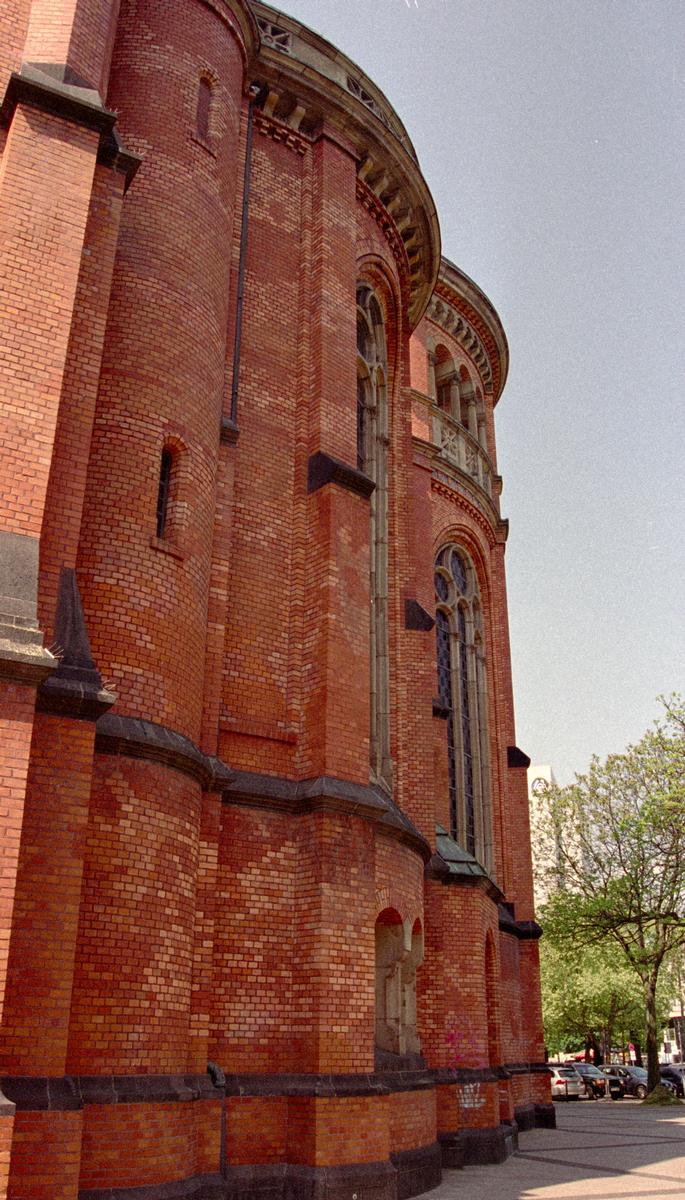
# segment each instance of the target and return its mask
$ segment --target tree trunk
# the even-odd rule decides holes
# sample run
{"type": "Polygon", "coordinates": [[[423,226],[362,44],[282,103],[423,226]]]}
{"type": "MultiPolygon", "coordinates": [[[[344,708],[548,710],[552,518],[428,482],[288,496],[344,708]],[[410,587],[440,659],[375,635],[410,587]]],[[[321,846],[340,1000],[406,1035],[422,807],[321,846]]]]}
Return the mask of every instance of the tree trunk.
{"type": "Polygon", "coordinates": [[[603,1056],[595,1033],[589,1033],[586,1038],[585,1057],[585,1061],[593,1063],[596,1066],[603,1062],[603,1056]]]}
{"type": "Polygon", "coordinates": [[[644,982],[646,1018],[646,1039],[648,1086],[650,1091],[660,1083],[660,1075],[657,1040],[656,989],[656,978],[653,977],[644,982]]]}

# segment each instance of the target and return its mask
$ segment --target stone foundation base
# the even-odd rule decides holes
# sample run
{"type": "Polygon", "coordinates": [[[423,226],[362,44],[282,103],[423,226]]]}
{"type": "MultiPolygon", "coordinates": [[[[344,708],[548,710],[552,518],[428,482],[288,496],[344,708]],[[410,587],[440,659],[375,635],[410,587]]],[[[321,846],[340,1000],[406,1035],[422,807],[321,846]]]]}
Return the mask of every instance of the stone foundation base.
{"type": "Polygon", "coordinates": [[[494,1128],[485,1128],[463,1129],[453,1133],[439,1134],[439,1141],[442,1152],[442,1167],[453,1169],[469,1165],[499,1164],[518,1149],[518,1126],[514,1123],[503,1123],[494,1128]]]}
{"type": "MultiPolygon", "coordinates": [[[[438,1143],[429,1146],[393,1154],[390,1162],[315,1168],[292,1164],[230,1167],[220,1195],[221,1200],[348,1200],[356,1192],[362,1200],[406,1200],[436,1187],[441,1181],[441,1152],[438,1143]]],[[[204,1194],[200,1193],[197,1200],[204,1200],[204,1194]]]]}

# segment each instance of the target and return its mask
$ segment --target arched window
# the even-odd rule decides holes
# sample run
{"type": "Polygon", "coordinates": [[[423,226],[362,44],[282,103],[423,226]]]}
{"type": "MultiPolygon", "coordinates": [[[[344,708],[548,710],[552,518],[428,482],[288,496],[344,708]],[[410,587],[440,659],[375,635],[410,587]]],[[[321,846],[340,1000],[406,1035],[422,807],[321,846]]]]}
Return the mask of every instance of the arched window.
{"type": "Polygon", "coordinates": [[[447,739],[450,824],[452,837],[486,867],[490,867],[491,849],[487,724],[487,686],[481,603],[477,577],[472,563],[464,549],[449,544],[441,550],[437,558],[435,571],[438,690],[441,702],[447,711],[447,739]]]}
{"type": "Polygon", "coordinates": [[[371,497],[370,562],[370,708],[370,776],[373,781],[392,787],[392,764],[390,756],[388,599],[388,426],[386,337],[381,306],[370,285],[360,284],[357,290],[357,467],[376,484],[371,497]]]}
{"type": "Polygon", "coordinates": [[[210,121],[213,86],[211,80],[205,76],[201,76],[199,81],[196,116],[196,133],[201,140],[206,142],[210,141],[210,121]]]}

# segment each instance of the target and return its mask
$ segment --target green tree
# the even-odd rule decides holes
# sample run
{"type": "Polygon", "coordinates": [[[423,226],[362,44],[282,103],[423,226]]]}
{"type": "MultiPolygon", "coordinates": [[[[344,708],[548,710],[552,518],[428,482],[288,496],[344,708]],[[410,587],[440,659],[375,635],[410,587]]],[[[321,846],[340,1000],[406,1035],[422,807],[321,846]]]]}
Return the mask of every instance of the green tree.
{"type": "Polygon", "coordinates": [[[543,909],[541,916],[546,931],[541,946],[541,978],[543,1013],[546,1044],[551,1053],[592,1048],[607,1058],[615,1042],[624,1040],[628,1031],[639,1031],[640,1041],[644,1038],[644,1006],[640,982],[626,961],[622,951],[612,942],[602,942],[579,949],[564,927],[558,927],[550,913],[543,909]]]}
{"type": "Polygon", "coordinates": [[[564,788],[549,788],[541,804],[545,814],[539,835],[544,843],[550,881],[558,888],[547,903],[548,915],[577,947],[600,944],[608,940],[618,945],[641,985],[645,1010],[647,1065],[650,1088],[659,1082],[657,1006],[657,986],[662,966],[685,941],[685,706],[679,697],[664,702],[665,717],[624,753],[610,756],[603,762],[594,757],[587,775],[576,777],[576,783],[564,788]]]}

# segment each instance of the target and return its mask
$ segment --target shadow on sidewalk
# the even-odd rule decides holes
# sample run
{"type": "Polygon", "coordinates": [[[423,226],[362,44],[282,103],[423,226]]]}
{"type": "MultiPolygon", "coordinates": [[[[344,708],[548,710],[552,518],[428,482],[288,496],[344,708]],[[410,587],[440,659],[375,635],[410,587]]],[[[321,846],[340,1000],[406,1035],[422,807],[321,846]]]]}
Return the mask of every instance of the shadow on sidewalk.
{"type": "Polygon", "coordinates": [[[499,1166],[467,1168],[445,1172],[442,1184],[429,1193],[431,1200],[534,1200],[633,1200],[685,1200],[685,1107],[663,1108],[645,1107],[633,1100],[556,1104],[557,1130],[533,1130],[519,1135],[519,1152],[499,1166]]]}

